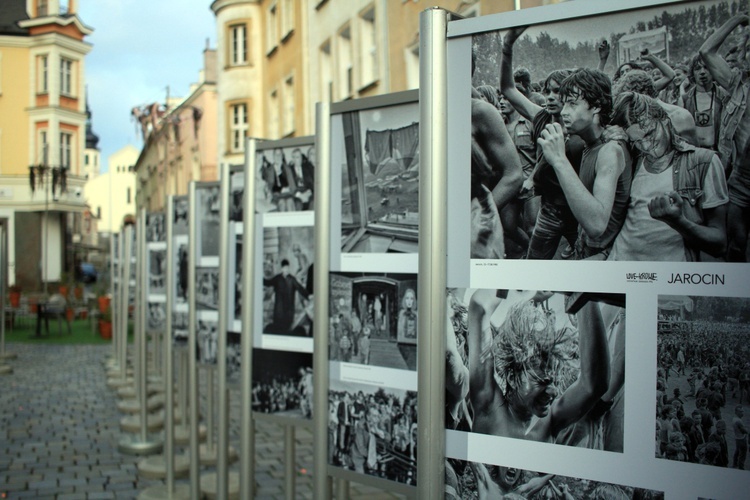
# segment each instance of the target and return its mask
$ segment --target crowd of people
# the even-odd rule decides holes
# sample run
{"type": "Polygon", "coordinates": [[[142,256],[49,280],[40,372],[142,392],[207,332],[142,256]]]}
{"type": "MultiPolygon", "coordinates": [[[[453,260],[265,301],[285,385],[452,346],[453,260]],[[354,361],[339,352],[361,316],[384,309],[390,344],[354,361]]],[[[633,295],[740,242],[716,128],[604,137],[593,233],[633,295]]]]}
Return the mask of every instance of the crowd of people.
{"type": "Polygon", "coordinates": [[[312,367],[300,367],[297,377],[275,376],[269,381],[259,381],[253,383],[252,394],[252,407],[253,411],[265,413],[279,413],[297,411],[301,412],[303,418],[312,418],[312,402],[313,392],[312,367]]]}
{"type": "Polygon", "coordinates": [[[750,329],[746,323],[687,321],[690,329],[683,329],[678,333],[666,333],[658,335],[658,354],[655,456],[666,459],[741,469],[745,469],[748,441],[748,429],[744,419],[744,404],[750,403],[750,349],[747,342],[750,329]]]}
{"type": "Polygon", "coordinates": [[[750,43],[746,34],[740,43],[733,41],[750,21],[747,15],[736,15],[712,32],[689,61],[665,61],[643,48],[640,58],[622,63],[612,75],[604,72],[611,48],[606,40],[599,44],[599,68],[555,69],[541,83],[534,83],[527,68],[513,68],[513,49],[525,28],[511,28],[503,35],[498,86],[478,85],[472,88],[472,258],[496,258],[685,261],[709,260],[746,261],[750,202],[750,116],[747,97],[750,90],[750,43]]]}
{"type": "Polygon", "coordinates": [[[407,391],[403,399],[381,390],[373,394],[366,395],[362,392],[336,391],[329,391],[328,460],[330,464],[358,472],[385,478],[412,485],[416,484],[417,436],[417,404],[416,393],[407,391]]]}

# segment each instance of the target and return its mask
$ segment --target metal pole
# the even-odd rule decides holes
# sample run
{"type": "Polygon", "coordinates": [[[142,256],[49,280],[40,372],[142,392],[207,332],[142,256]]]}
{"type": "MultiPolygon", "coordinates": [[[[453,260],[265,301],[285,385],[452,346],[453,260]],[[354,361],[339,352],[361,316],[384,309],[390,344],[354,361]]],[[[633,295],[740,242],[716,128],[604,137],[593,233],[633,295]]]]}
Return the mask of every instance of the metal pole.
{"type": "Polygon", "coordinates": [[[240,499],[252,498],[254,494],[254,456],[255,452],[254,427],[252,412],[252,362],[255,286],[255,221],[255,158],[256,140],[247,138],[245,151],[243,217],[242,273],[241,316],[242,320],[241,351],[241,420],[240,437],[241,441],[240,460],[240,499]]]}
{"type": "MultiPolygon", "coordinates": [[[[189,444],[190,452],[190,472],[191,498],[195,500],[201,498],[200,480],[199,419],[198,377],[196,355],[196,328],[195,297],[196,235],[196,226],[195,222],[196,208],[196,197],[195,182],[190,182],[188,190],[188,303],[189,310],[188,317],[188,386],[182,388],[183,393],[189,390],[191,395],[190,412],[189,444]]],[[[182,413],[182,424],[185,420],[187,413],[182,413]]]]}
{"type": "Polygon", "coordinates": [[[166,318],[163,342],[164,358],[164,369],[163,373],[165,388],[165,449],[164,454],[166,462],[166,481],[167,493],[171,499],[174,491],[175,472],[174,457],[174,394],[173,339],[172,339],[175,279],[176,265],[174,254],[175,250],[173,238],[174,204],[174,198],[170,195],[167,199],[166,226],[167,249],[166,288],[166,318]]]}
{"type": "Polygon", "coordinates": [[[229,246],[228,242],[229,196],[229,165],[225,163],[221,166],[220,183],[220,219],[219,254],[218,335],[217,355],[218,395],[218,417],[217,482],[217,498],[229,498],[228,456],[229,448],[229,422],[227,380],[227,365],[226,361],[227,343],[227,326],[228,272],[229,246]]]}
{"type": "Polygon", "coordinates": [[[295,480],[296,472],[295,449],[295,429],[293,425],[286,424],[285,427],[285,487],[286,499],[290,500],[294,500],[295,496],[295,480]]]}
{"type": "Polygon", "coordinates": [[[214,394],[215,386],[214,367],[208,366],[205,371],[206,375],[206,402],[207,406],[206,421],[207,430],[206,439],[206,448],[208,456],[212,456],[215,452],[215,441],[214,420],[215,411],[214,394]]]}
{"type": "Polygon", "coordinates": [[[314,341],[313,356],[314,378],[313,428],[314,462],[314,498],[321,500],[330,499],[331,484],[328,478],[328,385],[329,381],[328,344],[329,289],[330,249],[330,205],[331,201],[330,188],[330,105],[326,101],[316,105],[316,128],[317,132],[316,147],[317,154],[315,178],[315,252],[314,281],[314,341]]]}
{"type": "Polygon", "coordinates": [[[132,247],[132,226],[126,225],[123,231],[123,251],[122,258],[120,288],[120,316],[119,320],[121,336],[120,341],[120,361],[122,380],[124,381],[127,377],[127,349],[128,327],[129,289],[131,259],[132,247]]]}
{"type": "Polygon", "coordinates": [[[417,476],[418,498],[426,500],[444,496],[445,438],[444,413],[444,390],[446,339],[446,291],[447,261],[445,249],[447,244],[446,220],[447,176],[447,45],[446,41],[447,11],[433,8],[420,13],[420,127],[419,147],[422,165],[429,166],[420,170],[419,189],[419,207],[420,221],[418,286],[419,294],[418,353],[419,364],[418,383],[418,451],[417,476]]]}
{"type": "Polygon", "coordinates": [[[148,415],[147,400],[147,361],[145,331],[146,319],[144,306],[147,300],[147,284],[146,248],[145,236],[146,214],[143,209],[138,216],[136,229],[137,259],[135,319],[135,343],[138,347],[136,354],[138,372],[135,374],[138,387],[136,394],[140,403],[141,428],[140,433],[141,442],[145,443],[148,437],[147,422],[148,415]]]}

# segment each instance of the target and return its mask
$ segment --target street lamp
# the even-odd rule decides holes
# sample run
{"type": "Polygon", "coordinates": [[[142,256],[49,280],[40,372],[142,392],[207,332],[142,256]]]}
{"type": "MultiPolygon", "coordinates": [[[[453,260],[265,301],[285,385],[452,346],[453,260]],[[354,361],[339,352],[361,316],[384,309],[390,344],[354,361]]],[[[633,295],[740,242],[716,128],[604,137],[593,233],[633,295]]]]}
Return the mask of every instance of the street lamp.
{"type": "MultiPolygon", "coordinates": [[[[46,161],[42,164],[29,166],[29,178],[31,191],[33,195],[37,189],[43,189],[45,198],[43,237],[41,241],[42,267],[41,283],[45,299],[47,296],[47,267],[48,225],[50,191],[52,196],[52,201],[58,201],[58,193],[61,194],[67,191],[67,167],[61,166],[57,167],[47,165],[46,161]]],[[[45,155],[46,160],[46,150],[45,155]]]]}

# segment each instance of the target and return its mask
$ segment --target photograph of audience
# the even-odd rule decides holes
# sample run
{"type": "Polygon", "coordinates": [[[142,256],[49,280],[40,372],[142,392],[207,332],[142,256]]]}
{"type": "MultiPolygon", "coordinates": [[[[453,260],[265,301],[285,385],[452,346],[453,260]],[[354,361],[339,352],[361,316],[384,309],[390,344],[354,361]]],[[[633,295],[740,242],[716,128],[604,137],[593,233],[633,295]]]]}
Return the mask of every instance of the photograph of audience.
{"type": "Polygon", "coordinates": [[[256,184],[256,211],[260,213],[273,212],[296,212],[313,210],[314,202],[315,149],[314,145],[288,147],[259,150],[256,155],[256,161],[258,177],[256,184]]]}
{"type": "Polygon", "coordinates": [[[312,353],[307,353],[261,349],[255,348],[253,352],[253,370],[252,409],[257,412],[309,419],[312,419],[313,386],[312,353]]]}
{"type": "Polygon", "coordinates": [[[409,274],[332,273],[330,279],[329,360],[416,371],[417,312],[416,275],[409,274]]]}
{"type": "Polygon", "coordinates": [[[338,467],[411,485],[416,485],[417,435],[417,392],[331,380],[329,391],[328,459],[330,464],[338,467]]]}
{"type": "Polygon", "coordinates": [[[263,294],[263,315],[264,333],[295,336],[312,337],[313,302],[312,273],[314,234],[312,227],[265,227],[264,231],[263,294]]]}
{"type": "Polygon", "coordinates": [[[625,356],[625,319],[624,296],[601,296],[594,294],[476,289],[472,290],[451,290],[448,295],[446,374],[446,425],[448,429],[616,452],[623,452],[625,356]]]}
{"type": "Polygon", "coordinates": [[[683,296],[665,296],[658,299],[656,435],[655,456],[664,459],[740,469],[746,469],[749,421],[745,414],[750,401],[750,299],[743,298],[683,296]]]}
{"type": "Polygon", "coordinates": [[[750,118],[745,97],[750,91],[749,17],[747,0],[726,0],[715,2],[686,2],[550,24],[517,27],[473,36],[472,46],[471,133],[471,182],[472,258],[499,259],[507,258],[647,261],[747,261],[750,212],[750,118]],[[581,34],[600,33],[596,40],[581,34]]]}
{"type": "Polygon", "coordinates": [[[484,500],[505,498],[517,500],[526,499],[534,500],[538,499],[569,500],[573,499],[654,500],[664,499],[663,492],[551,474],[495,465],[464,461],[455,459],[446,459],[445,498],[453,500],[484,500]]]}

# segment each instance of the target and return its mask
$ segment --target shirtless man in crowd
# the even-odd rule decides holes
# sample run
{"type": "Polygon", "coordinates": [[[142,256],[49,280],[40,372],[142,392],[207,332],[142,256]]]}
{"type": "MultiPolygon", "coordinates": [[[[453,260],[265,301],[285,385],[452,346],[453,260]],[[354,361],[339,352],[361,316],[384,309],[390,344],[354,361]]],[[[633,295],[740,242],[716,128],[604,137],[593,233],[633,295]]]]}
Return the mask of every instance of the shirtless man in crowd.
{"type": "Polygon", "coordinates": [[[490,318],[504,300],[496,290],[479,289],[473,294],[469,307],[469,347],[470,398],[474,412],[473,432],[545,442],[552,442],[561,431],[580,420],[607,391],[609,384],[609,355],[605,329],[598,303],[588,302],[578,313],[580,373],[577,379],[559,396],[550,364],[553,346],[551,339],[540,338],[539,332],[520,331],[518,327],[536,325],[547,320],[545,313],[534,306],[530,301],[544,301],[550,294],[538,293],[532,297],[516,296],[504,324],[499,327],[500,333],[495,337],[490,318]],[[507,363],[501,373],[496,373],[496,344],[504,342],[518,343],[518,351],[533,352],[528,358],[507,363]],[[505,383],[498,383],[497,378],[505,383]]]}

